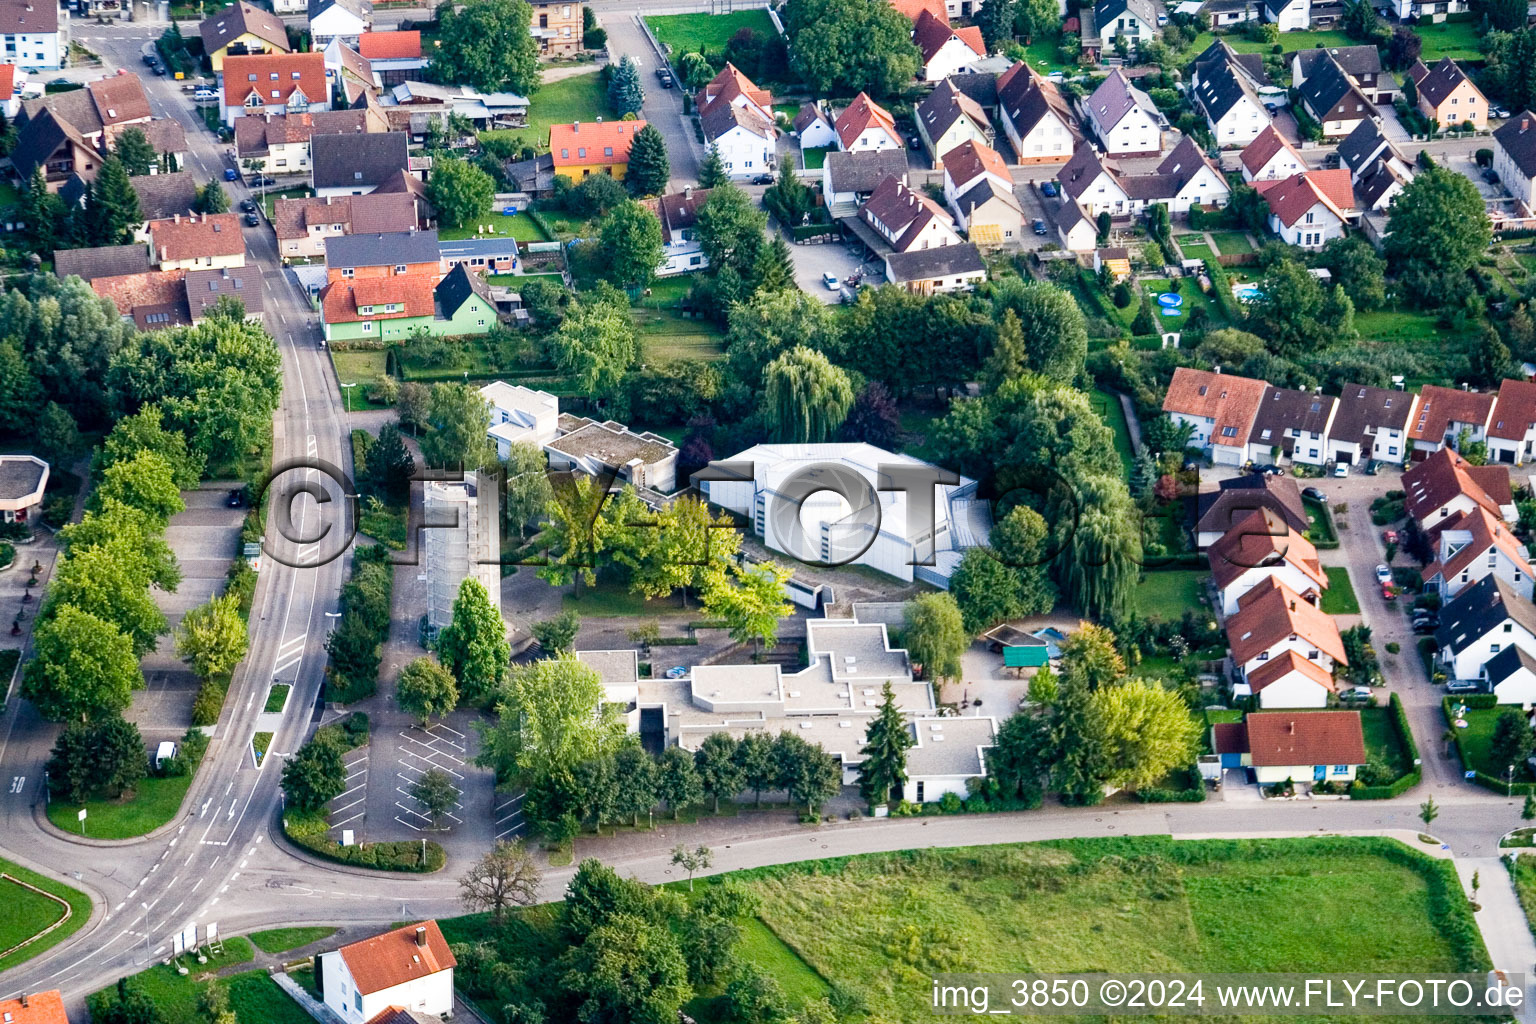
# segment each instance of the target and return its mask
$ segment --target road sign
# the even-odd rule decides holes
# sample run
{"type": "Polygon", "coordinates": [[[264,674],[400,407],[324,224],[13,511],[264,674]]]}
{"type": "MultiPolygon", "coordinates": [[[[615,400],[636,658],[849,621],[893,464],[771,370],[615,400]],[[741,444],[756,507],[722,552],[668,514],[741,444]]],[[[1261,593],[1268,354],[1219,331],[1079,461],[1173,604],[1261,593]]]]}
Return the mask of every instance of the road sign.
{"type": "Polygon", "coordinates": [[[1469,780],[1475,780],[1477,773],[1475,770],[1466,770],[1464,773],[1464,779],[1469,780]]]}
{"type": "Polygon", "coordinates": [[[78,812],[77,816],[77,820],[81,822],[85,821],[87,817],[87,811],[85,808],[81,808],[78,812]]]}

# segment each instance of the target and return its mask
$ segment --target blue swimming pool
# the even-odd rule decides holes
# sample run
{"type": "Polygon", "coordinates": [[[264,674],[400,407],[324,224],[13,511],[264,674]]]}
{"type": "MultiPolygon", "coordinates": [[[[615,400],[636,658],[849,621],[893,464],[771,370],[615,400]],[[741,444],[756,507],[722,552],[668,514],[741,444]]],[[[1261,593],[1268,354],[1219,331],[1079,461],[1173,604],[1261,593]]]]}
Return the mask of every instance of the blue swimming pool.
{"type": "Polygon", "coordinates": [[[1244,301],[1252,301],[1261,298],[1263,293],[1257,285],[1252,283],[1233,284],[1233,293],[1235,297],[1244,301]]]}

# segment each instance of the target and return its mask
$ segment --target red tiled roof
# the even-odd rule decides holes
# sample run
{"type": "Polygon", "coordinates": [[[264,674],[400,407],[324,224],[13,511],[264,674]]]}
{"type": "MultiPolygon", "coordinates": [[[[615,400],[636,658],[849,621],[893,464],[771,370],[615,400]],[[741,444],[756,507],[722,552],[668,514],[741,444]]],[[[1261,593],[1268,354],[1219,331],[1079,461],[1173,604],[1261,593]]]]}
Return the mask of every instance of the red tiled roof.
{"type": "Polygon", "coordinates": [[[1255,183],[1255,187],[1267,202],[1271,210],[1286,227],[1292,226],[1308,211],[1320,202],[1342,220],[1347,219],[1347,212],[1354,208],[1353,190],[1350,172],[1344,168],[1301,172],[1284,179],[1255,183]]]}
{"type": "Polygon", "coordinates": [[[331,282],[320,292],[325,323],[339,323],[432,316],[434,312],[434,282],[430,275],[406,274],[348,280],[339,279],[331,282]],[[402,307],[394,312],[385,312],[378,308],[366,315],[359,312],[360,307],[380,307],[396,302],[402,307]]]}
{"type": "Polygon", "coordinates": [[[1441,443],[1451,422],[1485,425],[1491,415],[1495,400],[1494,394],[1467,391],[1427,384],[1420,392],[1416,418],[1409,425],[1408,436],[1412,439],[1441,443]]]}
{"type": "Polygon", "coordinates": [[[10,99],[15,94],[15,74],[17,67],[13,64],[0,64],[0,101],[10,99]]]}
{"type": "Polygon", "coordinates": [[[935,17],[929,10],[921,10],[914,24],[913,41],[921,52],[925,66],[951,39],[958,39],[979,56],[985,55],[986,47],[977,28],[952,28],[948,21],[935,17]]]}
{"type": "Polygon", "coordinates": [[[835,129],[844,147],[849,147],[870,126],[882,127],[901,146],[901,139],[895,128],[894,119],[890,113],[861,91],[837,119],[835,129]]]}
{"type": "Polygon", "coordinates": [[[1304,574],[1320,589],[1327,589],[1328,581],[1319,561],[1316,549],[1304,535],[1295,531],[1275,512],[1267,508],[1254,510],[1238,521],[1219,539],[1208,548],[1209,563],[1217,589],[1224,589],[1250,569],[1271,565],[1288,564],[1304,574]]]}
{"type": "Polygon", "coordinates": [[[24,1007],[20,999],[12,999],[0,1001],[0,1013],[7,1024],[69,1024],[60,990],[55,989],[26,996],[26,1003],[24,1007]]]}
{"type": "Polygon", "coordinates": [[[226,56],[223,67],[224,89],[223,103],[227,107],[241,107],[252,92],[258,93],[264,106],[283,106],[297,87],[310,102],[323,103],[329,95],[323,53],[307,53],[226,56]]]}
{"type": "MultiPolygon", "coordinates": [[[[1440,525],[1438,521],[1426,522],[1434,513],[1459,496],[1464,495],[1495,516],[1500,516],[1499,502],[1492,497],[1472,473],[1473,467],[1455,451],[1447,447],[1433,453],[1422,461],[1411,465],[1402,477],[1406,512],[1428,530],[1440,525]]],[[[1503,467],[1490,467],[1498,471],[1503,467]]]]}
{"type": "Polygon", "coordinates": [[[1536,429],[1536,381],[1510,379],[1502,382],[1497,396],[1488,430],[1489,436],[1510,440],[1523,440],[1528,430],[1536,429]]]}
{"type": "Polygon", "coordinates": [[[1283,150],[1289,151],[1300,165],[1306,164],[1284,138],[1273,126],[1269,124],[1260,133],[1241,153],[1241,161],[1251,174],[1257,174],[1275,155],[1283,150]]]}
{"type": "Polygon", "coordinates": [[[1512,561],[1525,578],[1529,579],[1533,574],[1524,546],[1503,523],[1499,516],[1479,505],[1470,512],[1461,512],[1435,524],[1433,528],[1434,542],[1437,547],[1441,545],[1446,533],[1452,531],[1467,531],[1472,539],[1452,552],[1443,563],[1437,559],[1423,570],[1422,578],[1428,582],[1438,576],[1449,581],[1478,561],[1493,548],[1500,550],[1512,561]]]}
{"type": "Polygon", "coordinates": [[[942,156],[942,164],[957,188],[984,173],[992,173],[1004,181],[1012,182],[1012,178],[1007,165],[997,151],[982,143],[969,140],[942,156]]]}
{"type": "Polygon", "coordinates": [[[1271,578],[1239,598],[1239,610],[1226,620],[1225,627],[1234,663],[1242,665],[1292,635],[1297,636],[1341,664],[1348,664],[1338,628],[1333,618],[1305,600],[1292,589],[1271,578]]]}
{"type": "Polygon", "coordinates": [[[915,23],[919,16],[925,11],[941,21],[948,23],[947,9],[944,0],[890,0],[891,6],[896,10],[915,23]]]}
{"type": "Polygon", "coordinates": [[[419,30],[398,30],[394,31],[375,31],[362,33],[359,39],[359,52],[365,59],[403,59],[418,58],[422,57],[421,34],[419,30]]]}
{"type": "Polygon", "coordinates": [[[148,222],[153,257],[158,262],[244,254],[245,246],[238,216],[232,213],[210,215],[197,215],[148,222]]]}
{"type": "Polygon", "coordinates": [[[1321,667],[1316,661],[1303,657],[1291,649],[1276,657],[1247,673],[1247,680],[1252,692],[1256,694],[1294,672],[1301,674],[1311,681],[1331,692],[1336,692],[1337,684],[1332,675],[1321,667]]]}
{"type": "Polygon", "coordinates": [[[407,925],[374,937],[344,946],[338,951],[352,977],[358,991],[365,995],[380,991],[455,967],[456,961],[435,921],[429,920],[417,924],[407,925]],[[424,929],[423,942],[419,944],[417,938],[418,929],[424,929]]]}
{"type": "Polygon", "coordinates": [[[551,125],[550,148],[555,167],[616,164],[627,163],[633,136],[646,126],[647,122],[643,120],[628,121],[586,122],[551,125]],[[612,148],[611,156],[605,151],[612,148]]]}
{"type": "Polygon", "coordinates": [[[110,300],[122,315],[130,315],[136,306],[169,304],[179,301],[184,295],[185,270],[155,271],[147,273],[93,278],[90,283],[94,293],[110,300]]]}
{"type": "Polygon", "coordinates": [[[1245,721],[1253,765],[1257,767],[1274,767],[1318,765],[1359,765],[1365,763],[1365,749],[1360,716],[1358,711],[1292,711],[1258,712],[1247,715],[1245,721]]]}
{"type": "Polygon", "coordinates": [[[153,116],[147,96],[137,75],[131,74],[119,74],[87,84],[86,88],[91,94],[101,121],[107,127],[126,122],[144,120],[153,116]]]}
{"type": "Polygon", "coordinates": [[[727,62],[721,72],[698,92],[695,102],[701,116],[707,113],[716,102],[733,102],[737,97],[744,96],[764,111],[770,113],[772,98],[769,92],[760,88],[731,63],[727,62]]]}
{"type": "Polygon", "coordinates": [[[1246,444],[1266,386],[1264,381],[1184,367],[1176,369],[1163,404],[1164,411],[1214,419],[1209,436],[1213,444],[1238,447],[1246,444]]]}

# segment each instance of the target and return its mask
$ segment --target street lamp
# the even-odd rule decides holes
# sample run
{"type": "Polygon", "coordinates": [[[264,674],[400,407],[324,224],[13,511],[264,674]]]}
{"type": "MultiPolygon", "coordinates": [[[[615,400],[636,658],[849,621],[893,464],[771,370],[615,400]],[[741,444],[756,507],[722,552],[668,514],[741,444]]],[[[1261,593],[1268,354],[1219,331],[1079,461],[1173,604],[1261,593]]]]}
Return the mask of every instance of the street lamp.
{"type": "Polygon", "coordinates": [[[352,411],[350,407],[350,389],[356,386],[356,382],[342,382],[339,386],[343,389],[344,395],[344,403],[348,414],[352,411]]]}

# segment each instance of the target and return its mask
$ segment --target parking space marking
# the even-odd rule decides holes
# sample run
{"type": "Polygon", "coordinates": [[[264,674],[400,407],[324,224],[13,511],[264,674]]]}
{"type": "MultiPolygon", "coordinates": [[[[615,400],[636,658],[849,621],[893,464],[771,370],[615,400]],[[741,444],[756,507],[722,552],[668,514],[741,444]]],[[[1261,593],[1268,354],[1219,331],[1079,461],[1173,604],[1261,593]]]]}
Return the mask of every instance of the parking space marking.
{"type": "Polygon", "coordinates": [[[509,797],[496,804],[493,810],[495,834],[493,838],[498,841],[518,832],[523,824],[521,805],[524,796],[520,793],[509,797]]]}

